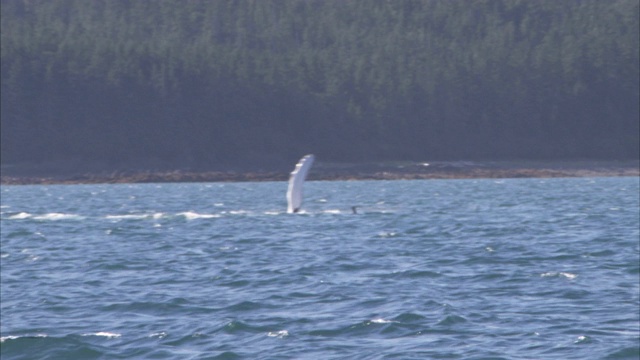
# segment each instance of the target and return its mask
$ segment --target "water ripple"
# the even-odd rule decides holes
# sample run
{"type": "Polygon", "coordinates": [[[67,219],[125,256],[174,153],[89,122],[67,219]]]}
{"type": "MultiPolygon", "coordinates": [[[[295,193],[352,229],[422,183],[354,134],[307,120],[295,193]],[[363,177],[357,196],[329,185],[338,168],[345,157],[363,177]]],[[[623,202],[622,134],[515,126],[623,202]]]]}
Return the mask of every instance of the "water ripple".
{"type": "Polygon", "coordinates": [[[285,214],[284,183],[108,185],[13,187],[1,197],[1,359],[61,358],[220,359],[406,359],[451,358],[532,359],[638,358],[640,282],[639,182],[635,178],[513,180],[358,182],[308,182],[304,214],[285,214]],[[356,199],[360,212],[354,215],[349,211],[356,199]]]}

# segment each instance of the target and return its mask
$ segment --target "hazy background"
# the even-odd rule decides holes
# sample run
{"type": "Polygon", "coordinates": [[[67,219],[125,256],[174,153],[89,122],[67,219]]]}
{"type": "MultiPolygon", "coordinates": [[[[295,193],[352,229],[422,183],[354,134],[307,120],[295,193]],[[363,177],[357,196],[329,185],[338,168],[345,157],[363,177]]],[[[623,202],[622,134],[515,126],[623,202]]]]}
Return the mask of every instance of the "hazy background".
{"type": "Polygon", "coordinates": [[[70,171],[117,169],[207,169],[226,166],[261,167],[289,165],[305,153],[313,153],[325,161],[536,159],[637,159],[639,155],[639,0],[531,1],[504,0],[466,1],[234,0],[194,1],[56,0],[1,0],[1,159],[4,170],[16,165],[53,166],[70,171]]]}

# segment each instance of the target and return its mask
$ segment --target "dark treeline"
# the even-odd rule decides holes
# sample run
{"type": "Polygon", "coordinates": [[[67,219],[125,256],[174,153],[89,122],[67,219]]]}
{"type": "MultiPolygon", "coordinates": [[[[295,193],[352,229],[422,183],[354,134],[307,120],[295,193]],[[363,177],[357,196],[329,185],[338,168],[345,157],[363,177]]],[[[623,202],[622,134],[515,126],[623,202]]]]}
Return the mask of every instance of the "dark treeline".
{"type": "Polygon", "coordinates": [[[253,165],[292,161],[305,153],[315,153],[324,160],[341,161],[373,160],[460,159],[637,158],[639,153],[639,0],[528,1],[510,0],[465,1],[363,0],[174,0],[138,1],[116,0],[1,0],[1,152],[3,164],[62,162],[102,164],[107,167],[179,167],[204,168],[236,161],[253,165]]]}

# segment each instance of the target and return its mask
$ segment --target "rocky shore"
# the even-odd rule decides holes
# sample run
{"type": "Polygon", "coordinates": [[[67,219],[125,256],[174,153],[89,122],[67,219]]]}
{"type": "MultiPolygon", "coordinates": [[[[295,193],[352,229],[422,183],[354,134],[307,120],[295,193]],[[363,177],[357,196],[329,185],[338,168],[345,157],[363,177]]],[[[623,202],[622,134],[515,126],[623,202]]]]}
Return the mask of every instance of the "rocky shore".
{"type": "MultiPolygon", "coordinates": [[[[420,163],[414,162],[348,164],[338,163],[317,163],[311,171],[308,180],[395,180],[418,179],[458,179],[481,178],[540,178],[573,177],[636,176],[640,176],[640,165],[638,161],[524,161],[520,162],[508,161],[495,161],[477,162],[465,161],[420,163]]],[[[195,182],[285,181],[288,179],[288,170],[239,170],[229,169],[209,171],[175,170],[167,171],[137,170],[54,173],[38,173],[37,169],[32,168],[27,171],[23,168],[3,167],[0,177],[0,183],[4,185],[48,184],[142,183],[195,182]]]]}

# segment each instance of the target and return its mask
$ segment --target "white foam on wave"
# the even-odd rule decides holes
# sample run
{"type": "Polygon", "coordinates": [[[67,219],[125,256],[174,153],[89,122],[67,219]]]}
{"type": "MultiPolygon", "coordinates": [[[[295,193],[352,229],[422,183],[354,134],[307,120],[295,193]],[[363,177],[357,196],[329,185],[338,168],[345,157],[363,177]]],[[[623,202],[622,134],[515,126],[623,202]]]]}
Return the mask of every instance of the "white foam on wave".
{"type": "Polygon", "coordinates": [[[337,209],[326,209],[328,210],[324,210],[323,213],[328,214],[341,214],[342,212],[341,210],[337,209]]]}
{"type": "Polygon", "coordinates": [[[370,323],[379,324],[383,324],[392,323],[396,322],[396,321],[384,319],[382,318],[378,318],[370,320],[370,323]]]}
{"type": "Polygon", "coordinates": [[[165,213],[159,212],[151,214],[152,213],[140,214],[132,214],[110,215],[106,215],[105,218],[109,220],[137,220],[152,219],[157,220],[163,218],[165,215],[165,213]]]}
{"type": "Polygon", "coordinates": [[[14,340],[22,338],[45,338],[49,336],[46,334],[36,334],[34,335],[21,335],[23,336],[12,335],[0,337],[0,343],[2,343],[6,341],[7,340],[14,340]]]}
{"type": "Polygon", "coordinates": [[[21,212],[19,213],[8,217],[8,219],[14,220],[27,219],[31,217],[32,215],[26,212],[21,212]]]}
{"type": "Polygon", "coordinates": [[[149,215],[141,214],[128,214],[124,215],[108,215],[104,218],[111,220],[137,220],[146,218],[149,215]]]}
{"type": "Polygon", "coordinates": [[[379,232],[377,235],[377,237],[382,238],[387,238],[396,237],[398,234],[396,232],[390,231],[382,231],[384,232],[379,232]]]}
{"type": "Polygon", "coordinates": [[[542,274],[541,273],[541,277],[564,277],[568,279],[574,279],[579,275],[575,274],[566,272],[547,272],[542,274]]]}
{"type": "Polygon", "coordinates": [[[281,330],[280,331],[272,332],[268,332],[266,336],[273,337],[283,338],[289,335],[288,331],[286,330],[281,330]]]}
{"type": "Polygon", "coordinates": [[[588,336],[581,335],[583,336],[578,336],[578,338],[573,342],[576,344],[588,342],[592,339],[588,336]]]}
{"type": "Polygon", "coordinates": [[[49,213],[42,215],[34,216],[33,219],[38,220],[48,220],[52,221],[67,220],[82,220],[86,218],[84,217],[76,214],[56,213],[49,213]]]}
{"type": "Polygon", "coordinates": [[[217,218],[221,216],[218,214],[202,214],[190,211],[187,211],[189,212],[185,212],[179,213],[176,215],[185,217],[187,220],[204,219],[217,218]]]}
{"type": "Polygon", "coordinates": [[[121,337],[121,334],[117,333],[109,332],[96,332],[94,333],[86,333],[81,335],[84,336],[95,336],[111,338],[117,338],[121,337]]]}

